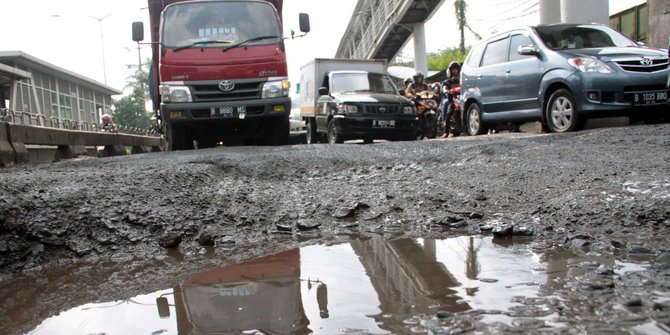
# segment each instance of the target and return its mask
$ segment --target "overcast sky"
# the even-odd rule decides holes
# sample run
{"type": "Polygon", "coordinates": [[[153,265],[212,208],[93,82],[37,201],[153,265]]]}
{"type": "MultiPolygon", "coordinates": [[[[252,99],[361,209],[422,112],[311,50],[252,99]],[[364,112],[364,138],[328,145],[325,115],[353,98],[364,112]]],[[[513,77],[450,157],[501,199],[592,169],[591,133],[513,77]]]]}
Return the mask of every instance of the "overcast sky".
{"type": "MultiPolygon", "coordinates": [[[[107,81],[108,85],[122,90],[126,77],[130,74],[125,65],[138,63],[136,44],[131,40],[131,22],[143,21],[148,29],[147,1],[141,0],[60,0],[56,1],[34,0],[17,1],[1,0],[3,10],[1,15],[3,24],[2,50],[7,51],[19,50],[51,63],[99,81],[104,82],[100,30],[100,24],[93,17],[106,17],[102,22],[107,81]]],[[[310,15],[312,31],[306,38],[286,41],[290,78],[295,85],[299,79],[299,67],[311,59],[334,57],[341,38],[354,10],[357,0],[284,0],[284,19],[285,35],[288,36],[291,29],[298,31],[298,13],[304,12],[310,15]]],[[[496,31],[501,31],[515,25],[540,23],[536,4],[539,0],[468,0],[468,19],[471,26],[476,32],[485,37],[496,31]]],[[[458,46],[459,38],[453,14],[453,0],[447,0],[426,26],[428,52],[458,46]]],[[[645,1],[643,0],[610,0],[610,12],[615,13],[645,1]]],[[[150,47],[142,47],[142,59],[150,57],[150,47]]],[[[408,57],[412,57],[412,45],[410,40],[404,52],[408,57]]],[[[472,34],[467,34],[466,45],[477,43],[472,34]]]]}

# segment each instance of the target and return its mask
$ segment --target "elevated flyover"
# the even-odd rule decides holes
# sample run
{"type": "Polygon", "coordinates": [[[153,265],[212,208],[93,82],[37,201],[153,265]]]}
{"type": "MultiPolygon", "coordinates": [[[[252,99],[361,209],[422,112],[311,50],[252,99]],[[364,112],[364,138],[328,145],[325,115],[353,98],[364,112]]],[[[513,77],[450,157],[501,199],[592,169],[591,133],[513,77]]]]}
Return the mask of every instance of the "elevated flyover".
{"type": "Polygon", "coordinates": [[[446,0],[359,0],[356,6],[348,26],[339,45],[336,58],[373,59],[385,59],[390,62],[402,49],[410,38],[414,35],[415,59],[415,68],[425,74],[427,70],[427,61],[424,23],[429,20],[446,0]]]}

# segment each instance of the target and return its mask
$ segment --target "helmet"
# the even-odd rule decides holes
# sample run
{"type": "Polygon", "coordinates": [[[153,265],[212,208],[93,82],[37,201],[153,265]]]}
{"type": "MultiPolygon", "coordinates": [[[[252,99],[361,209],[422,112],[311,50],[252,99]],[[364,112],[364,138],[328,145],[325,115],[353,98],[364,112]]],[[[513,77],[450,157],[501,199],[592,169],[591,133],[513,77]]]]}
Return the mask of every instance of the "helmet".
{"type": "Polygon", "coordinates": [[[103,124],[104,123],[112,124],[110,123],[112,123],[112,119],[110,115],[108,114],[104,114],[102,117],[103,124]]]}
{"type": "Polygon", "coordinates": [[[404,84],[407,85],[411,83],[412,83],[413,80],[410,78],[408,78],[404,80],[404,84]]]}
{"type": "Polygon", "coordinates": [[[459,70],[459,71],[461,70],[461,66],[458,62],[454,61],[449,64],[447,71],[450,73],[453,68],[455,68],[459,70]]]}
{"type": "Polygon", "coordinates": [[[423,80],[424,76],[422,72],[417,72],[413,77],[414,81],[415,80],[418,78],[422,78],[423,80]]]}

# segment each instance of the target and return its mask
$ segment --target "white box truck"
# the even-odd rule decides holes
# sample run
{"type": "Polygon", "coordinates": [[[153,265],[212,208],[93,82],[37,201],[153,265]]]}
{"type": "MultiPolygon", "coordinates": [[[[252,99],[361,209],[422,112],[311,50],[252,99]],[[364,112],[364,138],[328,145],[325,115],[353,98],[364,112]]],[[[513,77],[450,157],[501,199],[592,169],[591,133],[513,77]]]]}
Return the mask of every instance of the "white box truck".
{"type": "Polygon", "coordinates": [[[416,139],[418,120],[416,116],[416,109],[413,102],[400,95],[398,88],[393,84],[393,80],[386,74],[387,63],[383,60],[319,59],[315,59],[301,67],[301,86],[300,107],[301,115],[307,126],[307,143],[327,142],[332,144],[354,139],[362,139],[368,144],[375,139],[398,140],[411,140],[416,139]]]}

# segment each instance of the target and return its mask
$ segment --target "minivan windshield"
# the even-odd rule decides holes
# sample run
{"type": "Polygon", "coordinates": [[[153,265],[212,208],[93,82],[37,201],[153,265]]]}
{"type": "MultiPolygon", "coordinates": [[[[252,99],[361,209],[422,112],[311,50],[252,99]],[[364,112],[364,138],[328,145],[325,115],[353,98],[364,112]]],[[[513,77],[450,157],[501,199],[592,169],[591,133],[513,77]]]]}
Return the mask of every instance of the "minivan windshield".
{"type": "Polygon", "coordinates": [[[615,47],[636,47],[637,44],[622,34],[608,27],[595,25],[550,25],[546,26],[535,27],[534,29],[547,47],[554,50],[615,47]]]}
{"type": "Polygon", "coordinates": [[[331,92],[341,93],[348,92],[365,92],[380,93],[397,94],[397,90],[391,79],[386,75],[379,73],[373,73],[361,72],[359,73],[335,73],[332,77],[332,85],[331,92]]]}
{"type": "Polygon", "coordinates": [[[204,47],[219,47],[226,45],[233,44],[260,37],[272,37],[246,43],[246,45],[275,43],[281,34],[275,9],[271,4],[262,2],[189,2],[170,6],[164,12],[162,40],[163,46],[173,48],[193,46],[204,47]]]}

